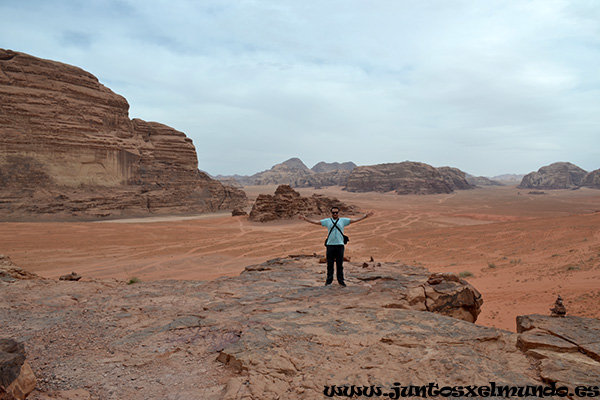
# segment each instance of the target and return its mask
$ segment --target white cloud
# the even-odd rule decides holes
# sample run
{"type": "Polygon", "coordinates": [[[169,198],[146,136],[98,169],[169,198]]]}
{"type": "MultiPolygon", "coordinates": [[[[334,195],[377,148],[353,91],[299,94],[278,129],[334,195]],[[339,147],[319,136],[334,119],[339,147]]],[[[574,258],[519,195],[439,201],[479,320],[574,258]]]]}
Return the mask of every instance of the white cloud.
{"type": "Polygon", "coordinates": [[[581,164],[584,169],[597,169],[600,130],[600,78],[596,72],[600,61],[600,5],[584,1],[539,0],[523,1],[414,0],[366,2],[358,0],[312,1],[227,0],[211,1],[27,1],[5,0],[0,5],[4,23],[0,26],[0,46],[76,65],[98,76],[103,83],[129,100],[132,117],[160,121],[186,133],[196,144],[201,168],[211,173],[251,174],[291,157],[301,157],[309,167],[319,161],[353,161],[360,164],[413,160],[458,167],[470,173],[491,175],[509,172],[529,172],[557,158],[581,164]]]}

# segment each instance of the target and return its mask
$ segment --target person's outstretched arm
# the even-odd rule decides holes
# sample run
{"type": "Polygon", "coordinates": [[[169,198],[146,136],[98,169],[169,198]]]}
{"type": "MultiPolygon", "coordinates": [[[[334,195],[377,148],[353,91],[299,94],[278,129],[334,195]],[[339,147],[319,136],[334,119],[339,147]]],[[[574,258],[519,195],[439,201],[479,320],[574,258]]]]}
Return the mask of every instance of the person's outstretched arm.
{"type": "Polygon", "coordinates": [[[350,223],[353,223],[361,221],[373,215],[373,212],[368,212],[368,213],[360,217],[354,218],[350,218],[350,223]]]}
{"type": "Polygon", "coordinates": [[[299,215],[299,219],[301,219],[307,222],[318,225],[322,225],[321,224],[320,220],[318,220],[310,219],[303,215],[299,215]]]}

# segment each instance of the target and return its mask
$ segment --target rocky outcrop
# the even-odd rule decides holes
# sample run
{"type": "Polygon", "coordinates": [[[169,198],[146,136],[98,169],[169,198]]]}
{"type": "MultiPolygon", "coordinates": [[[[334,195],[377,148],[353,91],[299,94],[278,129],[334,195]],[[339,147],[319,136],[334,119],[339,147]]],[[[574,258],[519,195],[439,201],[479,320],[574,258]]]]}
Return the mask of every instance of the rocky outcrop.
{"type": "Polygon", "coordinates": [[[69,217],[102,217],[153,213],[200,212],[229,209],[246,201],[245,194],[237,189],[227,187],[199,172],[196,152],[191,140],[183,133],[163,124],[128,118],[128,102],[98,82],[96,77],[76,67],[7,50],[0,50],[0,201],[0,219],[6,219],[45,215],[69,217]]]}
{"type": "Polygon", "coordinates": [[[580,187],[588,173],[576,165],[566,162],[558,162],[541,168],[536,172],[532,172],[524,176],[517,188],[524,189],[541,189],[545,190],[560,189],[572,189],[580,187]]]}
{"type": "Polygon", "coordinates": [[[545,383],[555,383],[559,386],[597,386],[600,381],[600,320],[573,316],[568,316],[561,318],[537,315],[530,315],[517,317],[517,329],[519,333],[517,346],[529,356],[538,360],[539,374],[545,383]]]}
{"type": "Polygon", "coordinates": [[[444,178],[449,185],[455,190],[469,190],[475,187],[467,181],[465,172],[464,172],[457,168],[449,167],[440,167],[436,169],[444,178]]]}
{"type": "Polygon", "coordinates": [[[250,176],[218,177],[221,182],[229,182],[233,178],[242,185],[279,185],[283,184],[298,188],[309,187],[344,186],[351,170],[356,165],[350,162],[344,163],[328,163],[320,162],[310,170],[299,158],[292,158],[282,163],[275,165],[270,169],[250,176]]]}
{"type": "Polygon", "coordinates": [[[22,269],[15,265],[9,257],[5,255],[0,254],[0,281],[9,282],[13,282],[18,279],[20,280],[41,279],[38,275],[22,269]]]}
{"type": "Polygon", "coordinates": [[[587,174],[582,183],[581,186],[596,189],[600,189],[600,169],[591,172],[587,174]]]}
{"type": "Polygon", "coordinates": [[[35,376],[29,364],[26,360],[24,345],[12,339],[0,339],[0,399],[5,400],[24,400],[35,389],[37,381],[35,376]]]}
{"type": "Polygon", "coordinates": [[[10,312],[0,313],[0,326],[9,327],[15,337],[27,337],[27,355],[38,379],[37,394],[60,391],[87,390],[99,399],[118,397],[134,400],[161,398],[201,398],[206,400],[321,399],[324,391],[372,385],[383,393],[391,393],[394,381],[404,385],[426,386],[431,382],[443,386],[496,384],[503,387],[546,386],[555,381],[573,388],[578,385],[598,386],[598,320],[573,317],[558,318],[531,316],[521,317],[519,334],[479,325],[449,316],[454,308],[469,319],[481,300],[476,290],[453,274],[433,275],[423,267],[408,266],[400,263],[348,262],[345,267],[347,287],[323,285],[326,272],[317,255],[279,258],[247,267],[241,275],[203,282],[185,281],[140,282],[133,285],[111,281],[50,282],[37,280],[19,281],[12,284],[0,283],[3,297],[10,300],[10,312]]]}
{"type": "Polygon", "coordinates": [[[392,163],[369,166],[361,166],[354,169],[349,176],[345,190],[353,192],[387,192],[394,191],[398,194],[418,194],[422,195],[444,193],[451,193],[455,190],[461,190],[474,188],[466,181],[464,172],[457,169],[448,167],[436,168],[424,163],[406,161],[401,163],[392,163]]]}
{"type": "Polygon", "coordinates": [[[357,211],[354,206],[347,205],[334,198],[316,194],[310,197],[303,197],[288,185],[280,185],[276,190],[274,195],[268,195],[262,194],[258,196],[249,215],[249,219],[253,221],[264,222],[282,219],[290,219],[300,215],[322,215],[329,214],[330,209],[335,206],[339,208],[343,215],[353,214],[357,211]]]}

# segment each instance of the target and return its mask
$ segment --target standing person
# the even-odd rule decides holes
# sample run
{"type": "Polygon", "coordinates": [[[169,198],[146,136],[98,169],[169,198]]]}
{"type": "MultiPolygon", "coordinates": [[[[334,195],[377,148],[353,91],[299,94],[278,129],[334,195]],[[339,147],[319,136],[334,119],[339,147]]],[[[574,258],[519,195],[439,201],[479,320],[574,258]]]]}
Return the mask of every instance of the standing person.
{"type": "Polygon", "coordinates": [[[332,217],[321,220],[316,220],[310,219],[303,215],[300,215],[300,219],[310,223],[327,227],[329,232],[325,243],[326,246],[327,270],[326,286],[331,284],[333,280],[334,262],[336,266],[336,275],[338,283],[344,287],[346,286],[344,278],[343,268],[344,246],[345,244],[343,231],[345,226],[365,219],[374,213],[370,212],[361,217],[355,218],[339,218],[339,207],[332,207],[331,210],[332,217]]]}

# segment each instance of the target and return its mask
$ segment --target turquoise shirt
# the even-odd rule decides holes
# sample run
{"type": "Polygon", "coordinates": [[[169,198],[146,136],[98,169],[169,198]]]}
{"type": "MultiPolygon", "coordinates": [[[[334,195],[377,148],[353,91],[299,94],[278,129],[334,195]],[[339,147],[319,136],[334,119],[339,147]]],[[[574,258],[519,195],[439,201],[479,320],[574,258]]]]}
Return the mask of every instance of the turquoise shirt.
{"type": "Polygon", "coordinates": [[[350,218],[338,218],[338,221],[336,225],[339,229],[333,227],[334,225],[334,221],[331,217],[327,219],[320,220],[321,225],[328,228],[328,232],[333,228],[329,237],[326,244],[329,245],[344,245],[343,237],[342,234],[344,230],[344,227],[350,224],[350,218]],[[342,232],[341,234],[340,229],[342,232]]]}

